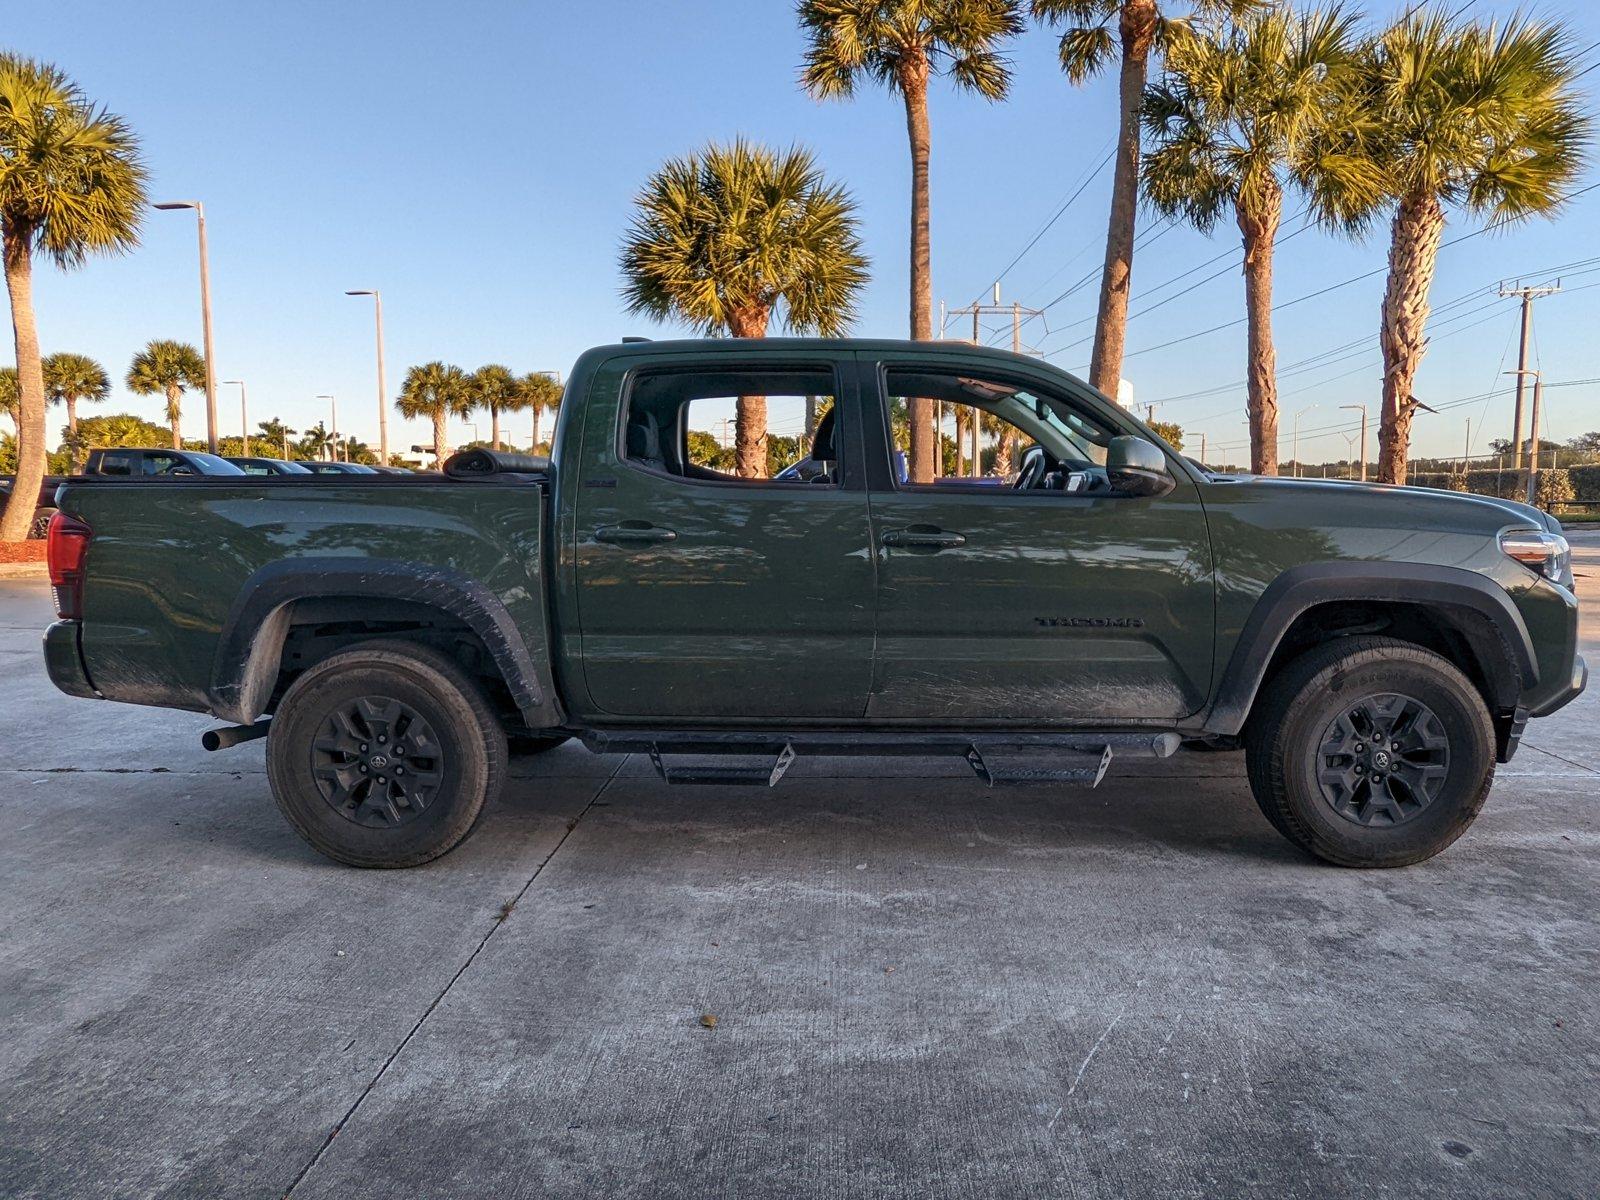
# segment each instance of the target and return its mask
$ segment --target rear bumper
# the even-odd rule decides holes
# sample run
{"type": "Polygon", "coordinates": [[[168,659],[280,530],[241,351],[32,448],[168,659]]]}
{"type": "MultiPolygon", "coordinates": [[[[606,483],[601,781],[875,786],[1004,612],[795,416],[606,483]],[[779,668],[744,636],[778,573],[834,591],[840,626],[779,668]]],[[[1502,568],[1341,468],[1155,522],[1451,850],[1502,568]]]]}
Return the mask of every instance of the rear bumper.
{"type": "Polygon", "coordinates": [[[1574,656],[1570,679],[1567,687],[1553,696],[1548,698],[1531,711],[1531,716],[1537,717],[1547,716],[1568,704],[1584,691],[1588,680],[1588,668],[1582,654],[1574,656]]]}
{"type": "Polygon", "coordinates": [[[44,638],[44,653],[47,672],[53,684],[65,694],[82,698],[103,698],[93,687],[83,663],[79,643],[81,622],[74,620],[63,620],[52,623],[47,629],[44,638]]]}

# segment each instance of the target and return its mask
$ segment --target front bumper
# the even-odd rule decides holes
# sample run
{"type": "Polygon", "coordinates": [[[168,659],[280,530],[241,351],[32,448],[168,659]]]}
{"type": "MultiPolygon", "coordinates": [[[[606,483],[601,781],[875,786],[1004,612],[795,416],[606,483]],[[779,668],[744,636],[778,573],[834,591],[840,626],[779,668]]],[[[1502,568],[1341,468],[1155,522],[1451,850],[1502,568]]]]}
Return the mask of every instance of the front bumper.
{"type": "Polygon", "coordinates": [[[1551,697],[1532,710],[1530,716],[1537,717],[1547,716],[1568,704],[1584,691],[1588,680],[1588,670],[1585,659],[1580,654],[1574,656],[1572,672],[1567,688],[1551,697]]]}
{"type": "Polygon", "coordinates": [[[44,655],[49,678],[58,689],[69,695],[82,698],[103,698],[94,688],[83,663],[79,643],[81,622],[74,620],[60,620],[51,624],[44,634],[44,655]]]}

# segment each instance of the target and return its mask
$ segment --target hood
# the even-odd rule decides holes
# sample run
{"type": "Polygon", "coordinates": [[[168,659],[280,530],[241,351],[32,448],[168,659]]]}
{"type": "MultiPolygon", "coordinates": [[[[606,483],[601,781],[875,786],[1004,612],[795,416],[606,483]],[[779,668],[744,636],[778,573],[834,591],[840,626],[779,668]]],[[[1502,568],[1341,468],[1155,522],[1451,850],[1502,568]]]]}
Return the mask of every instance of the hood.
{"type": "Polygon", "coordinates": [[[1347,500],[1355,496],[1370,497],[1376,502],[1392,504],[1405,502],[1407,498],[1425,499],[1431,505],[1459,506],[1464,517],[1469,513],[1480,518],[1497,513],[1500,520],[1555,532],[1561,531],[1559,521],[1537,508],[1521,502],[1478,494],[1433,488],[1331,479],[1258,476],[1242,473],[1231,475],[1210,475],[1213,480],[1234,482],[1252,489],[1266,489],[1302,500],[1317,492],[1347,500]]]}

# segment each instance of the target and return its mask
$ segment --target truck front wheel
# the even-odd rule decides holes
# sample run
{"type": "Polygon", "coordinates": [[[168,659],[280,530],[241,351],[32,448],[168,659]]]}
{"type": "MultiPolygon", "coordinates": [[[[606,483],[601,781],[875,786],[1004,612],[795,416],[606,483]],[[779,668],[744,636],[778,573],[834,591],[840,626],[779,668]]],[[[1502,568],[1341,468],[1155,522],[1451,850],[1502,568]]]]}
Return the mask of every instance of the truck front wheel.
{"type": "Polygon", "coordinates": [[[399,641],[373,641],[333,654],[305,671],[286,691],[268,728],[267,773],[276,802],[290,823],[319,852],[346,865],[389,868],[416,866],[446,853],[467,836],[505,778],[506,738],[482,690],[456,663],[428,647],[399,641]]]}
{"type": "Polygon", "coordinates": [[[1478,690],[1457,668],[1441,656],[1410,643],[1382,637],[1352,637],[1325,644],[1287,665],[1261,692],[1245,736],[1247,770],[1254,797],[1269,821],[1295,845],[1333,864],[1355,867],[1391,867],[1415,864],[1441,852],[1465,832],[1483,806],[1493,779],[1495,744],[1491,717],[1478,690]]]}

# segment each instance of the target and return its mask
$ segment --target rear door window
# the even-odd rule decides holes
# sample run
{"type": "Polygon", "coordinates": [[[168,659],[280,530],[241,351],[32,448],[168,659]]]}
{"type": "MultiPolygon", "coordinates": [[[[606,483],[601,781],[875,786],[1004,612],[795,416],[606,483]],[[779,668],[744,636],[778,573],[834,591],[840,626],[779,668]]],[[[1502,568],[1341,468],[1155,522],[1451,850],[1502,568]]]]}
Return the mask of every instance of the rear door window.
{"type": "Polygon", "coordinates": [[[625,460],[641,468],[688,480],[748,486],[790,485],[839,486],[834,377],[829,369],[737,368],[714,370],[668,370],[640,373],[630,388],[623,433],[625,460]]]}

